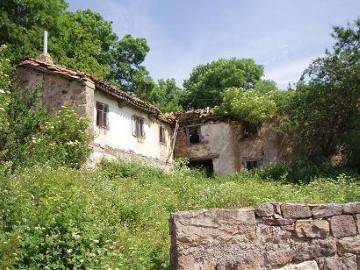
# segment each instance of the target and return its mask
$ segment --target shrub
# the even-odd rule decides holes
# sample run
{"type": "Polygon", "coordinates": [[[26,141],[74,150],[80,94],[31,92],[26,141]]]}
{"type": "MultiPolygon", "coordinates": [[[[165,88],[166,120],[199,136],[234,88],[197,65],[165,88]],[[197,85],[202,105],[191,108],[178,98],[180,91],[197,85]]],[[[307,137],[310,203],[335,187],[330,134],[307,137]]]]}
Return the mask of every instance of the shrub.
{"type": "Polygon", "coordinates": [[[6,116],[8,120],[8,128],[0,134],[0,158],[4,161],[10,162],[13,170],[46,163],[52,166],[64,166],[79,167],[87,158],[90,153],[88,146],[91,137],[87,134],[88,122],[86,118],[77,116],[73,110],[63,107],[53,114],[49,114],[41,103],[38,89],[23,92],[15,91],[11,93],[11,97],[10,102],[6,109],[6,116]]]}

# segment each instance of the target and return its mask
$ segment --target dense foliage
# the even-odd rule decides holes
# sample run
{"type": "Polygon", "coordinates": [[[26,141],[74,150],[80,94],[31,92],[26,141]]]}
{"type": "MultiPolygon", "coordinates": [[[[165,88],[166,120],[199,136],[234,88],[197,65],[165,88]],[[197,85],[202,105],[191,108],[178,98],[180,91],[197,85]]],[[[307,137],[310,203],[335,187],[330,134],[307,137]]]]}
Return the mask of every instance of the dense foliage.
{"type": "Polygon", "coordinates": [[[286,124],[295,144],[304,157],[316,158],[323,157],[329,157],[335,154],[341,154],[344,162],[360,169],[360,149],[359,145],[360,125],[359,103],[360,97],[360,18],[347,27],[334,27],[333,35],[335,43],[331,51],[327,51],[324,57],[315,60],[304,73],[303,79],[299,84],[294,92],[293,98],[290,100],[286,114],[289,120],[286,124]]]}
{"type": "Polygon", "coordinates": [[[301,202],[311,203],[332,202],[340,203],[360,200],[359,178],[355,176],[351,177],[343,174],[334,175],[333,179],[323,178],[313,178],[308,185],[298,185],[271,181],[267,172],[244,172],[224,177],[205,178],[200,171],[194,171],[184,168],[178,168],[171,173],[133,163],[112,163],[106,162],[96,171],[84,171],[62,168],[55,170],[49,169],[43,166],[12,175],[0,175],[0,269],[25,269],[169,269],[169,240],[168,222],[169,214],[174,211],[218,207],[230,208],[235,207],[254,206],[263,202],[274,201],[301,202]]]}
{"type": "Polygon", "coordinates": [[[112,30],[111,23],[103,19],[99,13],[89,10],[67,11],[67,3],[62,0],[21,0],[17,1],[7,0],[0,2],[0,44],[6,44],[9,48],[7,55],[13,64],[18,64],[22,58],[29,55],[33,57],[39,56],[42,51],[43,30],[48,30],[50,34],[49,41],[49,53],[57,64],[64,65],[70,68],[88,72],[98,77],[112,81],[120,86],[123,90],[146,99],[146,93],[151,92],[155,84],[142,64],[149,49],[146,40],[142,38],[135,38],[127,34],[121,40],[112,30]]]}
{"type": "Polygon", "coordinates": [[[66,165],[74,167],[79,167],[87,158],[90,152],[88,145],[90,141],[90,137],[87,133],[88,121],[85,117],[78,117],[74,111],[65,107],[53,114],[49,114],[40,102],[39,93],[37,90],[23,92],[11,92],[8,103],[4,110],[4,118],[7,124],[0,127],[0,161],[12,169],[24,168],[38,164],[47,164],[53,166],[62,166],[66,165]]]}
{"type": "Polygon", "coordinates": [[[213,107],[220,104],[222,100],[222,93],[226,88],[233,87],[248,89],[253,88],[263,75],[263,67],[259,65],[255,64],[254,60],[250,59],[242,59],[232,58],[230,59],[219,59],[210,63],[200,65],[193,69],[189,79],[184,81],[184,89],[186,92],[186,96],[183,102],[183,106],[186,108],[198,108],[213,107]]]}

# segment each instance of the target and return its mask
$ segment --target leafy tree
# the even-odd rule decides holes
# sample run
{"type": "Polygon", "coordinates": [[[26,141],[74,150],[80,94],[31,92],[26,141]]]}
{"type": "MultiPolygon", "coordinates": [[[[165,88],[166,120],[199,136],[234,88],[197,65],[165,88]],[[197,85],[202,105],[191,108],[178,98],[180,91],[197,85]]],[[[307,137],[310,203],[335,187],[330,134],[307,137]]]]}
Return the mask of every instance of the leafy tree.
{"type": "Polygon", "coordinates": [[[276,111],[276,103],[273,98],[273,92],[268,92],[264,94],[258,92],[254,90],[246,90],[239,88],[229,88],[224,91],[223,96],[223,101],[221,106],[216,107],[215,112],[220,115],[229,115],[251,124],[258,124],[262,121],[272,116],[276,111]]]}
{"type": "Polygon", "coordinates": [[[263,75],[263,67],[259,65],[255,64],[254,60],[250,59],[242,59],[233,58],[229,59],[219,59],[210,63],[197,66],[192,72],[189,79],[184,81],[184,88],[187,95],[182,105],[186,108],[195,108],[212,107],[221,103],[223,91],[227,88],[234,87],[246,89],[253,88],[263,75]]]}
{"type": "Polygon", "coordinates": [[[110,75],[111,65],[113,62],[113,56],[114,48],[118,39],[117,35],[112,30],[111,23],[104,20],[99,13],[89,10],[79,10],[74,12],[66,11],[58,18],[58,23],[54,29],[50,32],[49,41],[50,54],[55,63],[59,63],[70,68],[88,72],[100,78],[105,78],[110,75]]]}
{"type": "Polygon", "coordinates": [[[302,79],[299,83],[292,99],[288,107],[288,113],[289,119],[288,126],[293,135],[294,141],[299,148],[303,150],[304,155],[312,157],[328,157],[340,151],[348,158],[348,162],[359,168],[360,152],[359,141],[360,127],[359,123],[360,77],[360,19],[357,19],[353,24],[346,27],[334,27],[332,37],[336,40],[332,50],[326,50],[324,57],[316,59],[305,71],[302,79]]]}
{"type": "Polygon", "coordinates": [[[177,86],[175,79],[159,79],[157,85],[153,89],[148,100],[152,103],[156,105],[164,112],[170,112],[182,110],[182,108],[179,103],[184,93],[182,89],[177,86]]]}
{"type": "Polygon", "coordinates": [[[135,38],[130,35],[126,35],[120,40],[111,27],[111,22],[105,21],[99,13],[90,10],[66,11],[67,5],[63,0],[5,0],[0,2],[0,44],[7,44],[10,48],[6,53],[12,64],[18,64],[22,58],[28,55],[35,57],[42,53],[42,36],[45,29],[49,31],[49,51],[55,63],[90,73],[100,78],[106,79],[120,86],[122,90],[146,99],[155,86],[154,82],[146,69],[142,64],[149,50],[146,40],[142,38],[135,38]]]}
{"type": "Polygon", "coordinates": [[[42,50],[42,38],[44,29],[52,30],[60,23],[59,18],[68,6],[63,0],[2,0],[0,3],[0,44],[5,44],[12,48],[7,51],[7,55],[11,62],[16,64],[24,57],[28,55],[36,56],[40,54],[42,50]]]}
{"type": "Polygon", "coordinates": [[[116,43],[113,53],[114,62],[111,65],[112,70],[109,79],[113,79],[120,85],[123,90],[129,93],[134,94],[139,98],[143,98],[147,100],[147,96],[152,90],[155,84],[145,67],[141,65],[149,51],[149,46],[144,38],[135,38],[128,34],[123,37],[123,39],[116,43]]]}

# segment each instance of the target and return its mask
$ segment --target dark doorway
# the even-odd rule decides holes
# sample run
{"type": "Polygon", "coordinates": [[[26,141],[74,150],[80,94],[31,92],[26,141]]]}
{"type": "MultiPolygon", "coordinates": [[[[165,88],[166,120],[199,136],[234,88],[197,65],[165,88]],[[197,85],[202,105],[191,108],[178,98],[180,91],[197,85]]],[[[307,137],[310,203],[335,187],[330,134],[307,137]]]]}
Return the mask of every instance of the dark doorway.
{"type": "Polygon", "coordinates": [[[208,159],[204,160],[190,160],[188,166],[191,168],[204,169],[206,172],[207,176],[212,176],[214,172],[212,159],[208,159]]]}

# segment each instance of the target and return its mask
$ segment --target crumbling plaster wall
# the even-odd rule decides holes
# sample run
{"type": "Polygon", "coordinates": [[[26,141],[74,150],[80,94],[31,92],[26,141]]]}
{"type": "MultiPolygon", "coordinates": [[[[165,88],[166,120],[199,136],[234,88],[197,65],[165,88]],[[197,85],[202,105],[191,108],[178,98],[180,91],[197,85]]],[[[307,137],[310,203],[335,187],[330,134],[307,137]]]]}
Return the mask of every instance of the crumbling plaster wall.
{"type": "Polygon", "coordinates": [[[170,221],[172,269],[181,270],[233,270],[250,269],[313,270],[328,270],[333,269],[342,270],[353,270],[360,269],[360,203],[315,205],[280,203],[267,203],[254,208],[204,210],[189,212],[180,212],[172,214],[170,221]]]}
{"type": "Polygon", "coordinates": [[[214,174],[219,175],[225,175],[243,169],[247,160],[254,160],[261,161],[262,166],[283,161],[288,161],[291,156],[291,150],[288,146],[285,138],[277,134],[274,130],[275,121],[268,121],[259,126],[257,134],[250,136],[244,136],[243,123],[236,121],[211,121],[199,123],[201,126],[201,142],[197,144],[188,144],[185,131],[187,124],[182,124],[180,128],[176,139],[174,156],[177,158],[187,158],[191,160],[198,160],[213,159],[214,174]]]}
{"type": "MultiPolygon", "coordinates": [[[[120,150],[123,154],[128,153],[128,156],[134,156],[130,153],[135,153],[138,155],[158,160],[163,163],[172,163],[172,129],[170,125],[157,119],[155,115],[151,115],[130,105],[122,104],[120,108],[118,103],[113,97],[99,91],[95,91],[95,102],[98,101],[108,105],[109,107],[108,119],[109,125],[107,128],[99,128],[94,122],[94,144],[99,147],[94,148],[95,152],[93,155],[94,162],[96,162],[101,153],[105,152],[109,155],[116,152],[113,150],[120,150]],[[132,116],[140,117],[144,119],[144,127],[145,137],[141,139],[133,136],[132,116]],[[161,143],[159,140],[160,125],[165,128],[165,143],[161,143]],[[99,148],[104,149],[99,151],[99,148]]],[[[92,118],[96,119],[96,110],[94,110],[92,118]]],[[[122,157],[116,154],[114,155],[118,157],[122,157]]]]}

